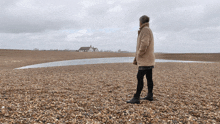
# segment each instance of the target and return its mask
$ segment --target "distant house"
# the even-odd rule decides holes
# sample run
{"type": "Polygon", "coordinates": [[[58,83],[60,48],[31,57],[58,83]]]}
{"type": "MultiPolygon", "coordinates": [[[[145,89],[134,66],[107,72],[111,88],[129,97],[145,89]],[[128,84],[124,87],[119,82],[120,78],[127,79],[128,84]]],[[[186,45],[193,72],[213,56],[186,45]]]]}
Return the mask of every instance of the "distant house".
{"type": "Polygon", "coordinates": [[[127,51],[121,51],[119,48],[118,53],[130,53],[127,51]]]}
{"type": "Polygon", "coordinates": [[[90,45],[90,47],[81,47],[79,50],[79,52],[98,52],[98,49],[93,47],[90,45]]]}
{"type": "Polygon", "coordinates": [[[81,47],[79,50],[79,52],[93,52],[93,49],[90,47],[81,47]]]}
{"type": "Polygon", "coordinates": [[[98,49],[97,48],[93,48],[93,52],[98,52],[98,49]]]}

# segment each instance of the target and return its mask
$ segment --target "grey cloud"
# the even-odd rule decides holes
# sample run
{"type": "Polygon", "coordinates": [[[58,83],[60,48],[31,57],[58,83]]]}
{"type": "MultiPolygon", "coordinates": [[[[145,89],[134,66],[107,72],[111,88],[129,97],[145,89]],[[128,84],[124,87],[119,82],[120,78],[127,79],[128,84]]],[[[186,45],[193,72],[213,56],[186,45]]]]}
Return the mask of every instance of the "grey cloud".
{"type": "MultiPolygon", "coordinates": [[[[92,45],[101,49],[109,50],[107,49],[117,50],[119,49],[131,51],[135,51],[135,46],[139,24],[138,20],[140,16],[145,14],[151,17],[150,27],[151,27],[155,35],[155,48],[156,52],[161,51],[165,52],[168,51],[175,52],[187,50],[188,51],[201,51],[207,41],[210,43],[205,45],[210,47],[212,47],[211,43],[216,45],[219,40],[219,19],[220,9],[218,0],[207,1],[205,0],[198,1],[184,0],[175,1],[165,0],[152,0],[148,1],[144,0],[134,1],[123,0],[119,1],[115,1],[109,4],[105,1],[96,0],[90,1],[83,0],[88,5],[85,5],[78,1],[73,1],[67,0],[63,1],[57,0],[35,0],[31,1],[17,0],[12,0],[8,2],[5,0],[4,2],[0,1],[0,43],[2,48],[27,48],[32,49],[35,47],[42,49],[77,49],[81,46],[85,46],[92,45]],[[70,35],[75,36],[79,30],[89,30],[88,34],[78,35],[74,38],[66,38],[70,35]],[[112,31],[108,31],[109,28],[112,31]],[[195,49],[193,50],[193,45],[195,49]]],[[[218,45],[213,46],[218,48],[218,45]]]]}
{"type": "Polygon", "coordinates": [[[17,0],[1,0],[0,3],[1,10],[2,9],[7,8],[7,7],[15,4],[17,0]]]}
{"type": "Polygon", "coordinates": [[[220,21],[218,20],[220,20],[220,16],[217,15],[220,15],[220,6],[219,8],[220,0],[217,5],[217,3],[207,6],[207,7],[204,12],[204,14],[201,19],[200,21],[208,25],[204,25],[208,27],[210,26],[215,27],[217,26],[215,25],[220,25],[220,21]]]}
{"type": "Polygon", "coordinates": [[[64,6],[60,5],[54,6],[49,6],[41,5],[47,2],[43,2],[35,3],[35,2],[24,5],[21,2],[18,6],[17,4],[22,1],[17,1],[17,3],[10,4],[9,5],[7,1],[7,7],[4,3],[0,5],[5,7],[1,8],[0,17],[0,32],[13,33],[17,33],[40,32],[48,30],[58,30],[66,28],[74,28],[78,29],[80,28],[80,24],[77,13],[78,13],[75,9],[78,8],[76,4],[76,8],[71,10],[70,11],[71,6],[64,6]]]}
{"type": "Polygon", "coordinates": [[[48,30],[59,30],[65,28],[71,27],[72,28],[80,28],[80,23],[79,23],[75,21],[67,22],[69,21],[65,21],[47,20],[36,20],[29,18],[31,19],[25,18],[27,19],[19,18],[8,18],[6,17],[3,19],[0,18],[0,24],[1,22],[0,28],[0,32],[11,33],[29,33],[42,32],[48,30]]]}

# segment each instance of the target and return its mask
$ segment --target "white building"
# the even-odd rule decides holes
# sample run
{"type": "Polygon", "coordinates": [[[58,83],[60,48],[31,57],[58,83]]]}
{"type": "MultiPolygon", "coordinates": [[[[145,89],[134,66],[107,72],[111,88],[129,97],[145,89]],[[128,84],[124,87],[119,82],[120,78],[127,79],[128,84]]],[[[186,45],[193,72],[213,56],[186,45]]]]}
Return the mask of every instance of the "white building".
{"type": "Polygon", "coordinates": [[[98,52],[98,49],[91,46],[89,47],[81,47],[79,50],[79,52],[98,52]]]}

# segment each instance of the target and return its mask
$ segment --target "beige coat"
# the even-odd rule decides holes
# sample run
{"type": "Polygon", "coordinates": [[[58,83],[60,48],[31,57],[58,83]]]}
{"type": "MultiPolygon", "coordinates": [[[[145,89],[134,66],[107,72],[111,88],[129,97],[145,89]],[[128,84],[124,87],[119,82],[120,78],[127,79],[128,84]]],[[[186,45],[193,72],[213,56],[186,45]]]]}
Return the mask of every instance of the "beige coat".
{"type": "Polygon", "coordinates": [[[154,66],[155,64],[154,46],[154,41],[153,34],[150,28],[149,27],[149,23],[143,23],[145,24],[141,25],[140,30],[138,32],[137,44],[135,58],[133,64],[140,66],[154,66]]]}

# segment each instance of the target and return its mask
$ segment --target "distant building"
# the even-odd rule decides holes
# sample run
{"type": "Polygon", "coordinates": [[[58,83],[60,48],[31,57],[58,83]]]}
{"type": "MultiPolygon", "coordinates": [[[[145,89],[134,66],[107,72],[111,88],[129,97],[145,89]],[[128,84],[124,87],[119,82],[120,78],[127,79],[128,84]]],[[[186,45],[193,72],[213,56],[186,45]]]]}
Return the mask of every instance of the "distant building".
{"type": "Polygon", "coordinates": [[[98,52],[100,51],[96,48],[93,48],[93,52],[98,52]]]}
{"type": "Polygon", "coordinates": [[[93,52],[93,49],[90,47],[81,47],[79,50],[79,52],[93,52]]]}
{"type": "Polygon", "coordinates": [[[121,51],[119,48],[118,53],[130,53],[127,51],[121,51]]]}
{"type": "Polygon", "coordinates": [[[98,49],[93,47],[90,45],[90,47],[81,47],[79,50],[79,52],[98,52],[98,49]]]}

